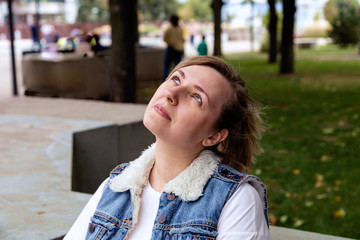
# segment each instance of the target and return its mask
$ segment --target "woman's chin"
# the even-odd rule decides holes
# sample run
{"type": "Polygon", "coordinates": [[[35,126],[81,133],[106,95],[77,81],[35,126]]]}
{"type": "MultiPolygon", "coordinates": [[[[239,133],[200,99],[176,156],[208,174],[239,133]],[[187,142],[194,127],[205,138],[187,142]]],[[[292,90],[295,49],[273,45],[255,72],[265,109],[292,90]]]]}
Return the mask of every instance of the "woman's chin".
{"type": "Polygon", "coordinates": [[[158,124],[151,119],[149,118],[144,117],[143,122],[144,126],[154,135],[156,136],[159,131],[159,126],[160,128],[159,124],[158,124]]]}

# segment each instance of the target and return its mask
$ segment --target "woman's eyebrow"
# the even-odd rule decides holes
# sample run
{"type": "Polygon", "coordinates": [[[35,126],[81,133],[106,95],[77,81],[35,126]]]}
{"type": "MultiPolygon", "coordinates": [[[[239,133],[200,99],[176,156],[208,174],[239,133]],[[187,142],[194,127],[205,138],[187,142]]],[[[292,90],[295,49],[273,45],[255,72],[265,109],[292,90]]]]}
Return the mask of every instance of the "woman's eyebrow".
{"type": "Polygon", "coordinates": [[[201,92],[207,97],[207,98],[210,105],[210,99],[208,95],[204,89],[198,85],[194,85],[195,88],[201,92]]]}
{"type": "MultiPolygon", "coordinates": [[[[208,101],[210,105],[210,99],[208,95],[204,89],[200,86],[195,84],[194,87],[206,96],[208,100],[208,101]]],[[[178,71],[181,76],[181,77],[185,79],[186,77],[185,73],[181,70],[179,69],[178,71]]]]}
{"type": "Polygon", "coordinates": [[[185,77],[186,77],[184,72],[183,71],[179,69],[178,72],[180,73],[181,77],[185,79],[185,77]]]}

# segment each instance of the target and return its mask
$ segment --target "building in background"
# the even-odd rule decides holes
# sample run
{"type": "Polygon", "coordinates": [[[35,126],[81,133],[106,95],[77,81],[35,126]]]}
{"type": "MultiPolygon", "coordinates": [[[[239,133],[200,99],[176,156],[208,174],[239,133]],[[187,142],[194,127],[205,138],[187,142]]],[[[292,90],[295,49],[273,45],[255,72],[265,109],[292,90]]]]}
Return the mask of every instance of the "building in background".
{"type": "MultiPolygon", "coordinates": [[[[42,19],[44,19],[59,22],[74,23],[76,19],[77,11],[77,0],[47,0],[43,1],[37,0],[14,0],[13,3],[13,8],[15,19],[16,24],[24,24],[33,22],[33,17],[38,11],[42,19]],[[37,6],[37,2],[39,2],[38,7],[37,6]]],[[[3,0],[0,0],[0,25],[6,24],[7,20],[8,12],[7,1],[3,0]]]]}
{"type": "MultiPolygon", "coordinates": [[[[15,38],[30,38],[29,26],[34,23],[34,20],[37,13],[39,13],[40,17],[40,23],[49,22],[63,23],[68,23],[73,24],[76,20],[78,5],[77,0],[46,0],[42,1],[38,0],[14,0],[13,3],[13,13],[16,32],[15,33],[15,38]]],[[[8,8],[6,0],[0,0],[0,39],[8,38],[7,28],[8,18],[8,8]]]]}

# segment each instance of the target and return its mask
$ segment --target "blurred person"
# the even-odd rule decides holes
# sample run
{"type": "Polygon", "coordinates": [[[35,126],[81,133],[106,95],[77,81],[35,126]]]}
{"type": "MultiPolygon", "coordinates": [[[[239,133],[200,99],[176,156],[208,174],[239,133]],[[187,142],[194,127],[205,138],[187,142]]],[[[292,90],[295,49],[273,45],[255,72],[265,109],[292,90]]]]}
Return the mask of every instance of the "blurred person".
{"type": "Polygon", "coordinates": [[[207,45],[205,40],[206,38],[206,37],[203,33],[202,38],[202,39],[197,48],[198,54],[200,56],[204,56],[208,55],[208,50],[207,45]]]}
{"type": "Polygon", "coordinates": [[[179,25],[179,17],[173,14],[170,18],[169,23],[170,21],[170,26],[168,27],[164,33],[163,39],[166,43],[167,44],[167,48],[165,50],[164,62],[163,67],[163,80],[164,82],[169,73],[170,69],[172,65],[176,65],[181,62],[182,59],[184,54],[184,44],[183,31],[181,27],[179,25]]]}
{"type": "Polygon", "coordinates": [[[195,38],[198,33],[198,31],[196,23],[195,24],[194,20],[190,20],[190,22],[188,26],[190,37],[190,42],[191,46],[195,48],[195,38]]]}
{"type": "Polygon", "coordinates": [[[41,50],[40,35],[40,31],[39,20],[38,16],[35,15],[33,19],[33,22],[30,26],[32,42],[33,42],[32,47],[32,49],[37,51],[38,49],[39,51],[41,50]]]}
{"type": "Polygon", "coordinates": [[[143,120],[144,125],[155,135],[156,141],[135,160],[118,166],[110,173],[110,177],[103,182],[87,204],[64,239],[126,239],[131,240],[169,239],[269,240],[266,189],[259,178],[243,173],[250,169],[255,155],[260,151],[259,138],[263,130],[257,103],[249,95],[244,82],[231,66],[218,57],[208,56],[198,56],[178,64],[166,80],[157,90],[147,106],[143,120]]]}
{"type": "Polygon", "coordinates": [[[45,23],[41,25],[40,29],[43,36],[45,40],[46,45],[47,44],[52,42],[52,35],[55,31],[55,29],[53,25],[48,21],[45,22],[45,23]]]}

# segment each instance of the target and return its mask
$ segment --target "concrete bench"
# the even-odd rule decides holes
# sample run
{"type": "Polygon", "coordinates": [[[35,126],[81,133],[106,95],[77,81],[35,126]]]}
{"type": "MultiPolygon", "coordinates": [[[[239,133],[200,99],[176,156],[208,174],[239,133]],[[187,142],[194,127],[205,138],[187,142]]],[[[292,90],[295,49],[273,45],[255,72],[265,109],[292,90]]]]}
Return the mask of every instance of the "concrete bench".
{"type": "Polygon", "coordinates": [[[336,236],[334,236],[312,232],[293,229],[281,227],[274,226],[270,226],[270,228],[271,240],[349,240],[349,238],[345,238],[336,236]]]}
{"type": "MultiPolygon", "coordinates": [[[[85,58],[83,54],[73,53],[41,52],[43,53],[25,54],[22,59],[22,69],[23,81],[26,95],[39,96],[76,98],[85,99],[108,99],[109,93],[109,82],[111,57],[109,54],[89,55],[85,58]]],[[[156,85],[161,84],[163,68],[164,48],[140,47],[136,49],[136,80],[139,87],[151,85],[156,85]]]]}
{"type": "Polygon", "coordinates": [[[294,41],[296,47],[298,47],[300,49],[306,49],[315,48],[317,45],[317,40],[314,38],[296,38],[294,41]]]}
{"type": "Polygon", "coordinates": [[[132,122],[120,125],[111,125],[73,133],[72,170],[72,190],[87,193],[94,193],[103,180],[107,178],[111,170],[116,166],[122,163],[126,163],[134,160],[139,156],[142,151],[155,141],[154,137],[144,126],[142,121],[132,122]]]}

